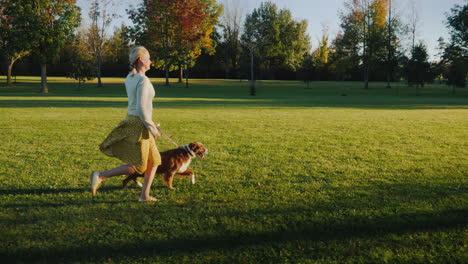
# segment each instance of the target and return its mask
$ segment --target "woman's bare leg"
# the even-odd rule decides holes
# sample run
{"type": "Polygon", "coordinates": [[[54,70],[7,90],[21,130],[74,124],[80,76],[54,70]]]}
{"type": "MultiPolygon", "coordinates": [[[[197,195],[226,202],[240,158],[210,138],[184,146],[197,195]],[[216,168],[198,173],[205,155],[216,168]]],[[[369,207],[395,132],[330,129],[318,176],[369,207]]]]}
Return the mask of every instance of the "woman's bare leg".
{"type": "Polygon", "coordinates": [[[136,172],[134,168],[130,165],[122,165],[122,166],[112,169],[105,171],[99,173],[99,178],[100,176],[101,180],[105,180],[111,177],[115,176],[126,175],[130,175],[135,173],[136,172]]]}
{"type": "Polygon", "coordinates": [[[150,191],[153,180],[158,166],[149,166],[147,170],[145,171],[144,176],[144,180],[142,189],[139,201],[156,201],[156,198],[150,196],[150,191]]]}
{"type": "Polygon", "coordinates": [[[93,196],[96,196],[97,191],[99,188],[102,182],[103,181],[109,178],[114,176],[125,175],[129,175],[135,173],[135,169],[130,165],[122,165],[122,166],[109,170],[103,172],[93,171],[91,174],[91,191],[93,196]]]}

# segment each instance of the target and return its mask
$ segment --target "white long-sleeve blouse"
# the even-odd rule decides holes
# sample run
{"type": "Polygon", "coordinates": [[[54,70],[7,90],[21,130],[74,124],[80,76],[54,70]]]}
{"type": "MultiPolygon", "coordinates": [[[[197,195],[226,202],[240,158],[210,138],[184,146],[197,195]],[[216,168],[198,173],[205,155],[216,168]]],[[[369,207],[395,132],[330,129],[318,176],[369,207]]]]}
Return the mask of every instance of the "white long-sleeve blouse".
{"type": "Polygon", "coordinates": [[[152,101],[155,95],[155,90],[148,77],[144,76],[146,75],[129,73],[125,81],[126,92],[128,97],[128,114],[130,115],[139,116],[144,123],[146,127],[153,135],[157,133],[157,128],[155,124],[152,119],[153,107],[152,101]]]}

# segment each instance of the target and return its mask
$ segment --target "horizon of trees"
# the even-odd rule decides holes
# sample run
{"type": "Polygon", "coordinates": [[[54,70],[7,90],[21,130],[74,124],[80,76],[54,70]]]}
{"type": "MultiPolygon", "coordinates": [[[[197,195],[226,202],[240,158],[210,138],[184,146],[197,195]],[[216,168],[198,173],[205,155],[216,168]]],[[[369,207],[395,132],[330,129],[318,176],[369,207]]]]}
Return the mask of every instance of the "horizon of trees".
{"type": "Polygon", "coordinates": [[[288,9],[280,9],[271,1],[264,1],[250,13],[244,15],[239,3],[234,0],[219,3],[214,0],[145,0],[138,8],[126,11],[134,26],[122,25],[111,34],[106,32],[114,14],[102,12],[105,7],[113,3],[109,0],[101,3],[96,0],[89,0],[93,8],[89,14],[93,23],[88,27],[79,27],[80,13],[75,0],[42,0],[35,5],[23,0],[13,2],[0,0],[0,40],[2,68],[0,72],[8,76],[7,83],[11,85],[11,74],[36,75],[41,63],[42,92],[47,92],[45,65],[48,64],[48,72],[53,75],[70,76],[80,83],[97,77],[101,86],[100,76],[124,76],[128,70],[128,52],[131,45],[146,45],[155,61],[151,74],[166,76],[166,85],[170,85],[168,77],[177,77],[181,83],[184,74],[188,88],[188,73],[197,78],[249,79],[253,88],[250,94],[255,95],[254,85],[255,79],[276,79],[312,81],[363,81],[363,88],[369,88],[369,81],[388,81],[388,89],[393,81],[406,80],[410,86],[415,85],[418,90],[426,83],[444,79],[453,87],[464,87],[467,79],[468,57],[468,4],[456,5],[447,13],[446,24],[450,34],[450,40],[439,39],[439,61],[429,62],[425,43],[414,41],[420,24],[417,14],[413,11],[408,23],[392,8],[392,0],[347,0],[340,11],[341,31],[335,36],[330,36],[325,25],[318,46],[312,49],[307,31],[308,21],[296,21],[288,9]],[[405,46],[403,39],[408,37],[412,39],[410,47],[405,46]],[[39,29],[36,25],[41,25],[49,30],[39,29]]]}

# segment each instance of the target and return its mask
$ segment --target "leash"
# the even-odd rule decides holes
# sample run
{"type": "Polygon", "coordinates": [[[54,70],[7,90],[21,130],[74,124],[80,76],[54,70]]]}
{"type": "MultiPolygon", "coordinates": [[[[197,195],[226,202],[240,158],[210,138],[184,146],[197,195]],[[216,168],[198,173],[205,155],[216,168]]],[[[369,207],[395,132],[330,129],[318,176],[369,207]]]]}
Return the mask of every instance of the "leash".
{"type": "Polygon", "coordinates": [[[163,131],[161,129],[158,125],[157,128],[161,134],[162,135],[169,141],[177,147],[180,147],[180,145],[179,145],[173,140],[163,131]]]}

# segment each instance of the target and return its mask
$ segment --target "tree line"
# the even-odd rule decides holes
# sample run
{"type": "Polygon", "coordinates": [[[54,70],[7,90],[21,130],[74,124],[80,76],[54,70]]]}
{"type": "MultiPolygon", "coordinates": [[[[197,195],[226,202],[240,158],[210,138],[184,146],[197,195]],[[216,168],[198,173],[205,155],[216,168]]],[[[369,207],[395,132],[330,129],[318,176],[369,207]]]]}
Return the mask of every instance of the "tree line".
{"type": "Polygon", "coordinates": [[[221,3],[211,0],[143,0],[137,7],[127,10],[127,15],[132,22],[130,26],[121,25],[110,34],[110,23],[119,16],[110,11],[116,2],[111,0],[90,0],[89,25],[80,27],[82,13],[74,0],[0,0],[0,36],[1,56],[7,78],[7,85],[11,85],[13,70],[26,75],[40,71],[41,77],[41,92],[47,93],[47,64],[54,75],[65,75],[77,80],[79,85],[87,80],[98,78],[98,87],[103,86],[101,76],[124,76],[128,69],[128,49],[133,45],[145,45],[150,51],[155,73],[166,78],[165,85],[170,85],[169,77],[175,77],[189,85],[189,77],[210,78],[250,79],[251,95],[255,95],[255,79],[281,79],[311,81],[363,81],[363,88],[368,89],[370,81],[386,81],[389,88],[394,81],[404,80],[420,89],[425,83],[445,79],[450,86],[465,87],[468,69],[468,4],[456,5],[447,13],[445,22],[450,34],[450,40],[439,39],[437,62],[429,62],[427,48],[423,42],[415,42],[418,26],[418,17],[414,10],[409,22],[404,22],[392,7],[392,0],[348,0],[339,11],[340,21],[340,32],[335,36],[330,36],[325,25],[317,47],[312,49],[310,37],[307,33],[308,22],[295,20],[288,9],[281,9],[268,0],[244,16],[238,1],[232,0],[221,3]],[[403,46],[403,41],[409,35],[412,40],[410,48],[403,46]],[[22,58],[22,62],[14,68],[15,62],[22,58]]]}

